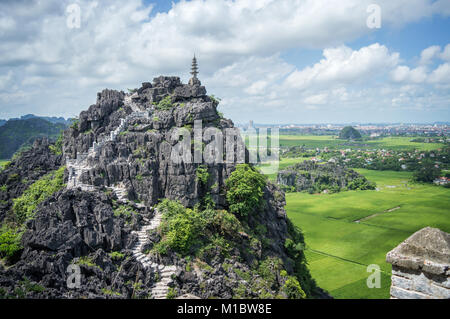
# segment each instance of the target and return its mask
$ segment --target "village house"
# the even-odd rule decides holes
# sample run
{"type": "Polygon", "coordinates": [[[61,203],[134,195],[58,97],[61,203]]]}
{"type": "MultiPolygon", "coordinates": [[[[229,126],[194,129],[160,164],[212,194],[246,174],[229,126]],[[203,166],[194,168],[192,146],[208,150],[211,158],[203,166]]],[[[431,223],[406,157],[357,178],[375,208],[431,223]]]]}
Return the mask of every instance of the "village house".
{"type": "Polygon", "coordinates": [[[446,177],[438,177],[440,178],[436,178],[433,182],[434,184],[439,185],[445,185],[449,183],[450,183],[450,179],[446,177]]]}

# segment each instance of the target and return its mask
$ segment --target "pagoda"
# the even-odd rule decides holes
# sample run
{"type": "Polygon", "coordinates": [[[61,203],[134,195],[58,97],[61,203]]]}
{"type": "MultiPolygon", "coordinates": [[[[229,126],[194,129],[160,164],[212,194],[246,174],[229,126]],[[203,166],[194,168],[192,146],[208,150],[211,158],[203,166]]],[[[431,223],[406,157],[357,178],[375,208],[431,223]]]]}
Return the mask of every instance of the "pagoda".
{"type": "Polygon", "coordinates": [[[194,53],[194,56],[192,60],[192,65],[190,74],[192,75],[188,83],[192,86],[200,86],[201,84],[200,80],[197,77],[198,73],[198,67],[197,60],[194,53]]]}

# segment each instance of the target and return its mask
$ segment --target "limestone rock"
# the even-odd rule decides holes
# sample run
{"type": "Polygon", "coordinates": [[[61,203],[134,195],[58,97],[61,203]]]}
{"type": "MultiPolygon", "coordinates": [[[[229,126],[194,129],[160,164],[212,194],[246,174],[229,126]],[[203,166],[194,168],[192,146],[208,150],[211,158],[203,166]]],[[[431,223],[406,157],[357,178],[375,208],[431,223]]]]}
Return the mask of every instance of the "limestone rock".
{"type": "Polygon", "coordinates": [[[389,252],[386,257],[386,261],[396,266],[402,267],[415,270],[420,269],[432,274],[442,275],[450,275],[450,234],[444,232],[436,228],[426,227],[415,233],[394,249],[389,252]]]}
{"type": "Polygon", "coordinates": [[[391,298],[402,299],[450,299],[450,234],[444,232],[436,228],[426,227],[416,232],[398,246],[389,252],[386,257],[386,261],[392,264],[391,298]]]}

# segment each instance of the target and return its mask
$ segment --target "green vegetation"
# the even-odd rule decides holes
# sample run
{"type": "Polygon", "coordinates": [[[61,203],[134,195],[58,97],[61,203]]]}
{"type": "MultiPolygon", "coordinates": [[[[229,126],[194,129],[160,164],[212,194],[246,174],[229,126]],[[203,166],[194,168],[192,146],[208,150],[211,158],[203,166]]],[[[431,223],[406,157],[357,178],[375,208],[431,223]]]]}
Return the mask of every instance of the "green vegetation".
{"type": "Polygon", "coordinates": [[[158,210],[163,213],[163,218],[160,227],[160,232],[163,237],[161,241],[154,247],[160,254],[165,254],[169,248],[185,255],[191,252],[192,247],[199,244],[199,238],[202,234],[207,222],[207,221],[201,212],[196,209],[192,210],[184,207],[179,202],[171,201],[165,198],[158,206],[158,210]]]}
{"type": "Polygon", "coordinates": [[[284,285],[283,286],[283,291],[287,296],[290,299],[303,299],[307,296],[301,287],[300,284],[296,278],[292,276],[289,276],[286,280],[284,285]]]}
{"type": "Polygon", "coordinates": [[[100,269],[98,270],[102,270],[101,267],[96,264],[95,263],[91,257],[87,256],[81,256],[83,257],[79,257],[77,262],[75,263],[78,265],[83,265],[89,267],[94,267],[100,269]]]}
{"type": "Polygon", "coordinates": [[[79,120],[80,119],[76,118],[75,119],[74,118],[70,127],[71,128],[75,130],[78,130],[79,128],[79,120]]]}
{"type": "Polygon", "coordinates": [[[42,177],[28,187],[21,196],[13,200],[13,209],[17,222],[21,224],[27,220],[34,217],[34,212],[39,203],[40,203],[64,187],[63,181],[65,165],[57,170],[50,173],[42,177]]]}
{"type": "Polygon", "coordinates": [[[112,260],[119,261],[123,259],[124,259],[125,255],[124,253],[118,252],[117,251],[109,253],[110,256],[112,260]]]}
{"type": "Polygon", "coordinates": [[[104,288],[103,288],[100,290],[104,293],[103,294],[110,296],[121,296],[121,293],[114,291],[110,289],[104,288]]]}
{"type": "Polygon", "coordinates": [[[30,118],[26,119],[10,120],[0,127],[0,158],[3,159],[11,158],[15,152],[17,152],[22,146],[30,146],[36,138],[43,137],[47,137],[51,139],[56,139],[62,130],[66,128],[65,124],[59,123],[55,124],[40,118],[30,118]]]}
{"type": "Polygon", "coordinates": [[[11,162],[8,160],[0,160],[0,171],[1,171],[9,166],[11,162]]]}
{"type": "Polygon", "coordinates": [[[203,185],[207,185],[208,183],[209,176],[208,169],[206,165],[200,165],[196,170],[196,179],[202,183],[203,185]]]}
{"type": "MultiPolygon", "coordinates": [[[[450,147],[446,146],[437,150],[427,151],[381,150],[326,150],[310,151],[315,156],[319,157],[323,162],[331,161],[337,164],[343,165],[354,168],[364,168],[376,170],[389,170],[400,171],[404,170],[411,171],[415,171],[420,169],[429,164],[438,166],[441,169],[450,168],[450,147]]],[[[293,147],[283,154],[295,155],[297,153],[305,155],[294,147],[293,147]]]]}
{"type": "Polygon", "coordinates": [[[50,151],[56,155],[62,155],[63,151],[63,135],[62,130],[56,141],[54,145],[50,145],[49,147],[50,151]]]}
{"type": "Polygon", "coordinates": [[[221,98],[215,97],[216,96],[212,94],[212,95],[209,96],[212,101],[217,104],[219,104],[221,100],[221,98]]]}
{"type": "Polygon", "coordinates": [[[26,292],[42,292],[46,289],[44,287],[36,283],[32,283],[29,278],[25,277],[23,277],[23,279],[20,283],[26,292]]]}
{"type": "Polygon", "coordinates": [[[125,220],[126,225],[132,221],[133,214],[134,215],[138,214],[133,208],[127,205],[119,205],[114,208],[114,216],[117,217],[123,217],[125,220]]]}
{"type": "Polygon", "coordinates": [[[27,293],[31,293],[33,292],[40,293],[44,291],[45,291],[45,287],[33,282],[28,278],[26,276],[22,276],[23,280],[19,281],[17,285],[12,294],[7,294],[5,289],[1,288],[0,289],[0,299],[25,299],[27,293]]]}
{"type": "Polygon", "coordinates": [[[169,95],[165,97],[159,102],[159,103],[155,105],[155,108],[159,110],[168,110],[172,108],[173,108],[172,99],[173,98],[169,95]]]}
{"type": "Polygon", "coordinates": [[[241,216],[246,216],[260,207],[262,203],[263,189],[266,184],[266,178],[250,166],[246,164],[238,164],[235,170],[226,181],[227,193],[226,197],[229,204],[230,211],[241,216]]]}
{"type": "Polygon", "coordinates": [[[389,298],[390,278],[391,266],[385,262],[386,253],[392,249],[416,231],[426,226],[437,227],[446,232],[450,232],[450,211],[450,189],[427,184],[418,184],[410,183],[412,172],[380,171],[357,169],[358,172],[377,184],[379,191],[352,191],[333,194],[311,195],[303,193],[291,193],[286,195],[287,204],[286,209],[289,217],[295,225],[301,226],[306,238],[307,247],[306,255],[311,273],[319,286],[327,290],[336,298],[389,298]],[[368,264],[378,264],[381,268],[381,289],[368,289],[366,283],[367,275],[366,268],[368,264]]]}
{"type": "Polygon", "coordinates": [[[362,136],[361,136],[360,132],[351,126],[347,126],[343,128],[340,133],[339,136],[340,139],[345,139],[349,140],[349,139],[353,140],[357,139],[361,139],[362,136]]]}
{"type": "Polygon", "coordinates": [[[431,183],[437,178],[442,175],[441,174],[441,170],[435,166],[432,162],[425,162],[427,163],[423,163],[422,167],[421,167],[413,173],[413,175],[412,179],[417,182],[420,182],[431,183]]]}
{"type": "MultiPolygon", "coordinates": [[[[186,258],[187,262],[186,270],[190,271],[193,264],[207,272],[212,272],[213,268],[207,263],[213,258],[219,257],[222,261],[230,257],[233,250],[237,249],[247,256],[254,256],[261,246],[268,242],[266,238],[267,228],[261,224],[250,228],[245,220],[248,216],[236,215],[225,210],[203,209],[198,205],[193,209],[186,208],[178,202],[165,199],[156,207],[163,214],[161,224],[158,231],[162,238],[152,250],[162,255],[167,254],[169,250],[180,254],[186,258]],[[249,239],[243,241],[240,234],[246,234],[249,239]]],[[[315,287],[315,283],[311,278],[308,272],[304,253],[303,234],[290,223],[289,228],[289,241],[286,245],[290,262],[294,269],[294,277],[289,279],[281,290],[291,298],[304,296],[301,291],[310,296],[315,287]]],[[[224,268],[229,272],[233,271],[242,279],[252,283],[251,291],[258,291],[261,298],[275,297],[270,294],[271,289],[279,284],[277,275],[284,269],[283,262],[279,259],[272,257],[265,257],[262,261],[254,263],[254,268],[249,271],[245,271],[238,269],[233,269],[232,265],[224,263],[224,268]],[[254,277],[259,279],[253,281],[254,277]]],[[[245,287],[239,287],[234,290],[235,298],[241,298],[248,297],[245,287]]]]}
{"type": "Polygon", "coordinates": [[[23,232],[22,228],[10,226],[4,223],[0,229],[0,256],[5,257],[11,258],[18,252],[23,248],[21,244],[21,240],[23,232]]]}
{"type": "Polygon", "coordinates": [[[168,290],[168,292],[166,296],[166,299],[172,299],[176,298],[177,294],[177,293],[176,289],[175,289],[171,287],[169,287],[168,290]]]}

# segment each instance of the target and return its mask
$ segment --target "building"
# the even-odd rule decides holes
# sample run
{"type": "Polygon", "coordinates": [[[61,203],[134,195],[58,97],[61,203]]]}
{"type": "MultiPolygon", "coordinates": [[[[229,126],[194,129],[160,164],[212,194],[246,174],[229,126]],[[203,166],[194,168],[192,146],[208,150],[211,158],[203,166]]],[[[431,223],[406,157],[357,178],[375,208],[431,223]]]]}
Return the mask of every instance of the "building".
{"type": "Polygon", "coordinates": [[[440,177],[436,179],[433,182],[434,184],[439,185],[445,185],[449,183],[450,183],[450,179],[446,177],[440,177]]]}

